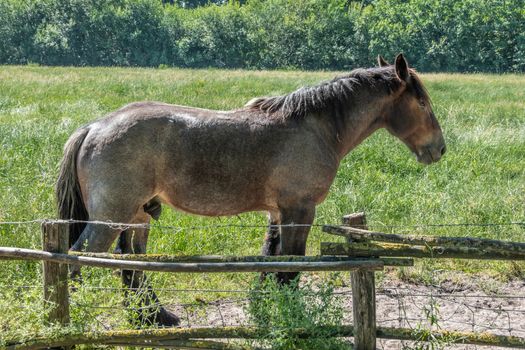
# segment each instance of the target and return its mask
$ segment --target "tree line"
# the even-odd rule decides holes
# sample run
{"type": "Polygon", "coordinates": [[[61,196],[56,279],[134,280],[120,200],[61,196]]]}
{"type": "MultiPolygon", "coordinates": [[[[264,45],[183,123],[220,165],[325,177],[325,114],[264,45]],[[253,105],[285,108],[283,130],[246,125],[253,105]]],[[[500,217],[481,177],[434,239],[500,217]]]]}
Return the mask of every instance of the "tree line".
{"type": "Polygon", "coordinates": [[[198,68],[205,67],[267,69],[325,69],[344,70],[372,64],[377,54],[392,57],[399,52],[405,53],[411,63],[421,71],[482,72],[525,72],[525,0],[370,0],[366,1],[318,0],[177,1],[149,0],[45,0],[39,1],[3,0],[0,4],[0,64],[36,63],[48,65],[105,66],[169,66],[198,68]]]}

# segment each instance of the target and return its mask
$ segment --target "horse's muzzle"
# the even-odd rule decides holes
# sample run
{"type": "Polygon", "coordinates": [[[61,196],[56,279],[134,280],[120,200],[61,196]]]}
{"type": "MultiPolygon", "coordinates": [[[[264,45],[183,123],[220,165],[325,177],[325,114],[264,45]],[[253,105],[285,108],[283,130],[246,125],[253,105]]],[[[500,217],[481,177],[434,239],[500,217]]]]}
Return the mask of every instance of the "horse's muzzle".
{"type": "Polygon", "coordinates": [[[430,144],[422,147],[415,152],[416,158],[418,162],[428,165],[438,161],[442,158],[446,151],[446,146],[444,142],[440,142],[439,144],[430,144]]]}

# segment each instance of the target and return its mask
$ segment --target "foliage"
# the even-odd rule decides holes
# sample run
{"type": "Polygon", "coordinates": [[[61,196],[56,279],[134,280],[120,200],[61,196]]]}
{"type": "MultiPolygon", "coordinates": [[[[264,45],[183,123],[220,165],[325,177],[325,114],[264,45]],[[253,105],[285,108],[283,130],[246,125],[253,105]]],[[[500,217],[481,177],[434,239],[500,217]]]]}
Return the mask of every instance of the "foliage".
{"type": "Polygon", "coordinates": [[[525,2],[521,0],[507,2],[496,0],[483,1],[473,0],[435,0],[427,1],[382,0],[364,8],[357,20],[357,33],[372,56],[382,54],[391,57],[401,51],[406,53],[420,70],[427,71],[485,71],[500,72],[508,70],[524,71],[519,51],[523,51],[523,46],[518,37],[525,31],[525,2]]]}
{"type": "Polygon", "coordinates": [[[54,0],[41,3],[39,7],[43,10],[44,16],[34,35],[33,44],[38,55],[34,60],[44,64],[57,65],[157,65],[164,61],[166,34],[165,27],[161,26],[163,17],[162,7],[150,1],[132,1],[120,0],[116,1],[94,0],[54,0]]]}
{"type": "Polygon", "coordinates": [[[49,65],[155,66],[252,68],[345,69],[370,64],[379,53],[391,59],[397,52],[404,52],[418,69],[424,71],[485,72],[525,71],[525,0],[506,1],[498,0],[385,0],[363,1],[329,0],[184,1],[164,2],[157,0],[53,0],[35,1],[8,0],[0,2],[0,63],[16,64],[32,62],[49,65]]]}
{"type": "Polygon", "coordinates": [[[307,69],[330,68],[335,69],[348,67],[352,62],[348,49],[351,45],[352,24],[345,12],[345,5],[346,1],[334,0],[326,2],[315,0],[286,1],[278,0],[255,0],[242,7],[250,17],[248,32],[257,49],[254,56],[255,60],[248,66],[255,67],[273,68],[277,67],[286,68],[303,68],[307,69]]]}
{"type": "MultiPolygon", "coordinates": [[[[344,159],[326,200],[316,208],[316,224],[338,224],[342,215],[358,211],[366,211],[370,229],[386,232],[489,238],[524,242],[524,228],[516,225],[477,227],[446,226],[434,227],[423,224],[523,222],[525,217],[525,90],[524,75],[459,74],[423,74],[422,78],[433,100],[434,111],[443,128],[448,150],[440,162],[427,167],[415,162],[405,145],[384,131],[378,131],[344,159]]],[[[254,97],[281,94],[335,77],[333,72],[266,71],[181,69],[41,67],[29,65],[0,67],[0,222],[56,217],[53,190],[64,143],[76,128],[134,101],[149,100],[223,110],[238,108],[254,97]]],[[[267,219],[261,213],[249,213],[227,218],[205,218],[174,211],[164,206],[162,216],[150,233],[148,253],[191,255],[259,255],[267,219]]],[[[36,262],[2,261],[0,271],[0,338],[42,331],[41,266],[36,262]]],[[[100,287],[120,288],[120,278],[112,275],[111,269],[83,269],[85,289],[72,293],[72,314],[75,327],[87,330],[129,328],[128,315],[122,307],[122,292],[93,289],[100,287]]],[[[167,290],[192,289],[237,290],[248,288],[253,274],[153,274],[148,276],[162,303],[192,303],[240,296],[232,293],[171,292],[167,290]]],[[[418,261],[415,267],[404,270],[410,281],[432,284],[431,271],[460,271],[483,276],[478,282],[491,288],[499,281],[523,276],[525,264],[519,263],[438,259],[418,261]]],[[[23,225],[0,225],[0,246],[40,249],[41,245],[39,223],[23,225]]],[[[312,228],[307,245],[307,255],[318,255],[320,242],[341,239],[324,234],[318,226],[312,228]]],[[[448,273],[462,284],[462,274],[448,273]]],[[[305,278],[319,278],[319,273],[305,278]]]]}
{"type": "MultiPolygon", "coordinates": [[[[425,321],[417,323],[416,327],[413,330],[413,335],[417,340],[410,345],[404,344],[403,349],[406,350],[439,350],[449,348],[452,343],[454,343],[455,338],[447,334],[443,337],[436,337],[433,331],[441,329],[440,322],[441,319],[440,306],[433,294],[431,289],[430,299],[428,304],[423,305],[423,313],[425,317],[425,321]]],[[[435,271],[430,271],[431,285],[438,285],[438,282],[435,277],[435,271]]]]}
{"type": "Polygon", "coordinates": [[[246,309],[249,320],[257,326],[268,331],[264,338],[255,340],[268,348],[279,350],[304,349],[328,350],[337,349],[347,349],[349,345],[343,340],[335,338],[322,326],[335,326],[343,324],[343,310],[341,299],[334,296],[334,287],[330,282],[325,284],[317,284],[309,283],[299,284],[298,278],[289,285],[280,285],[272,276],[261,282],[257,281],[252,288],[250,294],[250,301],[246,309]],[[308,339],[302,339],[291,331],[298,328],[305,329],[313,337],[308,339]]]}
{"type": "Polygon", "coordinates": [[[177,18],[178,27],[174,26],[169,30],[178,30],[176,34],[169,37],[171,47],[175,49],[178,55],[178,61],[170,64],[186,67],[227,67],[231,68],[249,65],[250,59],[249,55],[255,51],[252,47],[253,41],[249,39],[247,29],[249,20],[244,14],[244,9],[237,5],[220,7],[200,8],[193,10],[171,9],[171,15],[166,18],[169,22],[177,18]]]}

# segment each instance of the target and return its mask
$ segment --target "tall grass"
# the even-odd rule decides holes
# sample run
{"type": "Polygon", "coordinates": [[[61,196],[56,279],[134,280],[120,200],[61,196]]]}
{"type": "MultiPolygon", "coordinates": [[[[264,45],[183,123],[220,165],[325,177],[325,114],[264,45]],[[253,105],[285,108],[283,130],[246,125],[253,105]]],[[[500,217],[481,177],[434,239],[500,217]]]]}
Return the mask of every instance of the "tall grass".
{"type": "Polygon", "coordinates": [[[348,341],[333,337],[333,332],[329,332],[329,327],[343,324],[344,309],[340,298],[336,298],[334,294],[334,285],[330,282],[323,281],[316,284],[309,282],[299,285],[297,278],[289,285],[282,286],[274,279],[270,278],[253,285],[246,311],[251,323],[262,329],[266,330],[266,335],[255,341],[255,343],[262,343],[266,348],[278,350],[304,349],[327,350],[349,349],[348,341]],[[292,332],[296,329],[303,329],[313,336],[308,339],[303,339],[292,332]]]}
{"type": "MultiPolygon", "coordinates": [[[[524,241],[525,227],[517,225],[480,227],[444,226],[410,226],[421,224],[476,223],[502,223],[525,220],[525,79],[523,75],[466,75],[433,74],[422,76],[433,100],[435,112],[444,130],[448,151],[439,163],[426,167],[416,162],[403,144],[380,130],[345,158],[326,201],[317,208],[316,223],[338,223],[342,215],[356,211],[367,211],[370,227],[385,231],[480,237],[524,241]]],[[[63,145],[70,134],[79,126],[133,101],[151,100],[216,109],[237,108],[254,96],[282,94],[302,86],[333,78],[334,72],[211,70],[104,68],[18,67],[0,67],[0,222],[55,217],[53,190],[63,145]]],[[[187,215],[165,208],[159,224],[184,228],[180,230],[155,228],[150,235],[149,252],[191,254],[259,254],[264,227],[235,228],[223,225],[266,225],[264,214],[251,213],[229,218],[205,218],[187,215]]],[[[33,317],[40,304],[40,293],[0,287],[0,298],[9,312],[0,313],[0,327],[13,330],[23,324],[30,328],[38,322],[33,317]],[[15,311],[20,305],[31,308],[32,312],[15,311]]],[[[457,269],[471,273],[482,273],[504,279],[523,275],[523,266],[509,263],[467,262],[449,260],[441,262],[422,261],[406,275],[421,281],[434,269],[457,269]]],[[[151,279],[156,288],[246,288],[251,277],[245,274],[215,275],[182,275],[154,274],[151,279]]],[[[40,248],[39,224],[0,225],[0,246],[40,248]]],[[[0,285],[40,285],[40,267],[37,263],[1,262],[0,285]]],[[[84,275],[88,285],[119,286],[119,281],[107,271],[86,268],[84,275]]],[[[115,302],[114,298],[102,293],[76,293],[78,303],[115,302]]],[[[337,240],[313,228],[308,244],[308,254],[317,254],[320,240],[337,240]]],[[[204,293],[161,293],[162,300],[184,300],[210,297],[204,293]]],[[[87,315],[77,310],[78,320],[91,328],[87,315]]]]}

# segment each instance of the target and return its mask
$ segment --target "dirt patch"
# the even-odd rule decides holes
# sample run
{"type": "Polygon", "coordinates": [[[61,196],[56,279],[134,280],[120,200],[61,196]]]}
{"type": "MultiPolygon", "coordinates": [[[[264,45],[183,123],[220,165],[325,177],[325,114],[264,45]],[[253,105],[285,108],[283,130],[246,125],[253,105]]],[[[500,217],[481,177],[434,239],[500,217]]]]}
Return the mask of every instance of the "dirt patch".
{"type": "MultiPolygon", "coordinates": [[[[487,291],[479,288],[479,281],[474,278],[464,278],[460,283],[442,279],[438,286],[421,285],[386,279],[379,283],[377,290],[377,318],[378,326],[428,329],[431,324],[431,317],[437,317],[432,327],[447,330],[478,332],[487,332],[495,334],[525,337],[525,282],[521,281],[493,284],[495,287],[487,291]]],[[[200,305],[176,305],[172,307],[182,318],[182,325],[191,327],[212,326],[246,325],[248,323],[245,313],[246,297],[237,299],[224,299],[200,305]]],[[[346,310],[345,323],[352,323],[352,297],[350,286],[335,290],[342,299],[346,310]]],[[[410,348],[411,342],[389,341],[380,340],[378,345],[380,349],[399,349],[410,348]]],[[[447,346],[447,348],[464,349],[498,349],[494,347],[463,346],[447,346]]]]}
{"type": "MultiPolygon", "coordinates": [[[[429,329],[431,316],[434,315],[438,318],[433,327],[448,330],[471,332],[486,332],[494,334],[525,337],[525,283],[516,281],[504,284],[498,284],[496,290],[489,292],[477,288],[478,282],[466,279],[463,283],[459,284],[446,281],[438,286],[426,286],[387,281],[377,290],[377,317],[379,326],[429,329]]],[[[391,341],[380,341],[382,349],[401,349],[408,344],[391,341]]],[[[458,349],[475,349],[477,346],[453,346],[458,349]]],[[[495,347],[478,347],[486,349],[498,349],[495,347]]],[[[351,308],[351,302],[347,305],[351,308]]]]}

